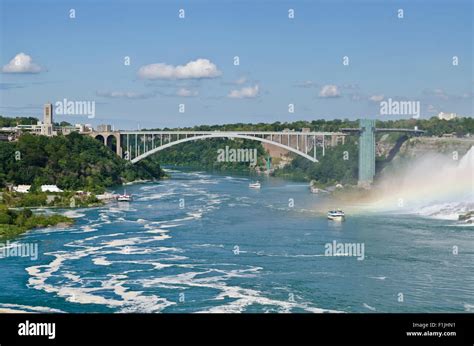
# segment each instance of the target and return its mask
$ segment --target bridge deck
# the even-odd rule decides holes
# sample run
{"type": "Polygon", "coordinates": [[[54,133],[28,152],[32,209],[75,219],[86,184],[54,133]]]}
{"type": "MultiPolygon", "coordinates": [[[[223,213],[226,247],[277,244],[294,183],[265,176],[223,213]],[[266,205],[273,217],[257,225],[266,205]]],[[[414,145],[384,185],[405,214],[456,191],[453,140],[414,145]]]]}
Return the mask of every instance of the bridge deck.
{"type": "MultiPolygon", "coordinates": [[[[404,128],[375,128],[375,132],[398,132],[417,133],[422,134],[426,132],[427,131],[421,130],[410,129],[404,128]]],[[[362,130],[359,128],[341,128],[340,130],[344,132],[359,132],[362,130]]]]}
{"type": "Polygon", "coordinates": [[[341,132],[312,132],[290,131],[282,132],[284,131],[148,131],[117,131],[121,134],[126,135],[134,135],[153,134],[158,135],[162,134],[187,135],[203,135],[222,134],[222,133],[230,135],[234,134],[247,135],[251,136],[256,135],[290,135],[325,136],[337,135],[338,136],[345,136],[348,134],[341,132]]]}

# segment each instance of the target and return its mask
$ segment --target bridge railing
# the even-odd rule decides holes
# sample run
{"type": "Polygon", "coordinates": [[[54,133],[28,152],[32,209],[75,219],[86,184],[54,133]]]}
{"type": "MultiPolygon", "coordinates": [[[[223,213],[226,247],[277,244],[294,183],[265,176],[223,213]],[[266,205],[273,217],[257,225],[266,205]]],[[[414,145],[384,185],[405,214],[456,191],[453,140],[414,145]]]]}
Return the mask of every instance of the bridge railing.
{"type": "Polygon", "coordinates": [[[187,141],[201,138],[236,138],[256,140],[269,144],[273,144],[294,152],[314,162],[317,162],[316,151],[312,149],[318,146],[322,147],[322,155],[325,156],[325,137],[331,136],[331,146],[334,138],[343,137],[348,134],[341,132],[279,131],[174,131],[120,131],[121,143],[123,156],[127,159],[135,162],[140,159],[147,156],[146,154],[151,151],[155,152],[164,148],[187,141]],[[307,154],[313,151],[313,156],[307,154]]]}

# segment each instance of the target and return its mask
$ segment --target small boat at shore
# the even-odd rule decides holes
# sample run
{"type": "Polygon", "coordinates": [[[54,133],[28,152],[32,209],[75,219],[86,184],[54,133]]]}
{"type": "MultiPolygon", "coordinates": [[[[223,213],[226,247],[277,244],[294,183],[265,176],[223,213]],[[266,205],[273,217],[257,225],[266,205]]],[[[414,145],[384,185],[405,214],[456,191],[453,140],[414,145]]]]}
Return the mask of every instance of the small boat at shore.
{"type": "Polygon", "coordinates": [[[314,183],[313,185],[313,180],[309,186],[311,193],[316,194],[325,193],[329,193],[329,191],[325,190],[326,189],[318,188],[314,183]]]}
{"type": "Polygon", "coordinates": [[[249,184],[249,188],[256,189],[260,189],[261,187],[261,186],[260,182],[256,181],[258,182],[252,183],[249,184]]]}
{"type": "Polygon", "coordinates": [[[339,209],[340,210],[334,210],[330,211],[327,213],[327,217],[329,220],[336,221],[344,221],[345,219],[345,215],[343,211],[339,209]]]}
{"type": "Polygon", "coordinates": [[[128,202],[132,201],[132,196],[127,194],[125,190],[124,192],[125,193],[117,196],[117,201],[120,202],[128,202]]]}

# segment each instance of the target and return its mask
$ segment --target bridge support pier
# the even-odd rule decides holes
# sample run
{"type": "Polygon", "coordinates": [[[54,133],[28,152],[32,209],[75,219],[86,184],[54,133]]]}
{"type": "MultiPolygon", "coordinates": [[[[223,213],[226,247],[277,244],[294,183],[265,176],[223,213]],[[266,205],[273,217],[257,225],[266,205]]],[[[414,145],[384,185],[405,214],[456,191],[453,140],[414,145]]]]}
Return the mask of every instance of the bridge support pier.
{"type": "Polygon", "coordinates": [[[123,156],[121,144],[121,136],[122,135],[119,134],[115,135],[116,141],[116,154],[120,157],[122,158],[123,156]]]}
{"type": "Polygon", "coordinates": [[[89,137],[90,136],[97,139],[103,140],[103,142],[104,146],[108,146],[108,142],[110,137],[114,137],[116,141],[116,146],[115,151],[118,156],[123,157],[123,153],[121,145],[121,136],[120,132],[116,131],[112,131],[94,132],[96,131],[88,133],[89,137]]]}
{"type": "Polygon", "coordinates": [[[359,169],[358,186],[369,188],[373,182],[375,174],[375,120],[369,119],[360,119],[359,156],[359,169]]]}

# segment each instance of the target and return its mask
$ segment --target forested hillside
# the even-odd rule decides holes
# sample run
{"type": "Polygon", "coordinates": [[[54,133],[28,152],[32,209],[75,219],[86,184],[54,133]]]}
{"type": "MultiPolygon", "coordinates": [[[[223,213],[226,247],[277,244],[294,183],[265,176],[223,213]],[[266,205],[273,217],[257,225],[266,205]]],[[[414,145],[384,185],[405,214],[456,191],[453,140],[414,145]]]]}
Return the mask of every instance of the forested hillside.
{"type": "Polygon", "coordinates": [[[325,156],[322,156],[319,150],[318,163],[314,163],[300,156],[296,155],[289,165],[275,171],[276,176],[286,177],[306,181],[314,180],[322,185],[326,185],[338,183],[349,184],[356,184],[358,172],[358,150],[357,139],[353,137],[348,137],[344,145],[339,145],[335,147],[326,149],[325,156]]]}
{"type": "Polygon", "coordinates": [[[139,179],[160,179],[164,174],[157,161],[145,160],[133,165],[118,157],[109,149],[91,137],[81,135],[77,133],[72,133],[66,136],[49,137],[26,134],[22,135],[17,142],[0,142],[0,184],[4,187],[6,183],[21,184],[32,184],[32,190],[43,184],[57,184],[61,189],[70,190],[83,190],[99,192],[110,186],[139,179]]]}
{"type": "Polygon", "coordinates": [[[38,121],[39,120],[33,117],[6,117],[0,116],[0,127],[14,127],[18,125],[30,125],[37,124],[38,121]]]}
{"type": "MultiPolygon", "coordinates": [[[[81,189],[93,191],[101,191],[106,187],[128,181],[140,179],[156,179],[164,176],[159,164],[178,165],[210,170],[249,170],[249,162],[221,162],[217,161],[218,149],[229,148],[257,149],[259,166],[263,166],[266,153],[260,142],[237,139],[210,139],[193,141],[168,148],[133,166],[117,157],[114,153],[93,139],[74,133],[65,137],[61,136],[50,138],[39,136],[23,135],[17,143],[0,143],[0,183],[31,184],[35,187],[41,184],[55,184],[64,189],[81,189]],[[20,152],[20,160],[15,159],[15,151],[20,152]]],[[[345,145],[326,149],[326,157],[319,157],[320,163],[315,164],[296,155],[290,154],[293,160],[286,168],[276,170],[276,175],[308,180],[316,180],[324,184],[335,182],[352,183],[357,180],[357,136],[348,136],[345,145]],[[343,157],[345,151],[350,156],[346,161],[343,157]]],[[[339,131],[343,128],[358,128],[358,120],[334,120],[322,120],[249,124],[242,123],[219,125],[205,125],[183,128],[166,128],[153,130],[238,131],[281,131],[285,129],[299,131],[303,128],[308,128],[312,131],[339,131]]],[[[376,126],[380,128],[418,128],[426,131],[425,136],[438,136],[455,133],[459,136],[474,134],[474,119],[467,117],[446,121],[433,117],[429,119],[405,119],[390,121],[377,121],[376,126]]],[[[36,122],[35,118],[8,118],[0,117],[0,126],[13,126],[17,123],[26,124],[36,122]]],[[[395,142],[401,134],[394,133],[389,136],[395,142]]]]}

